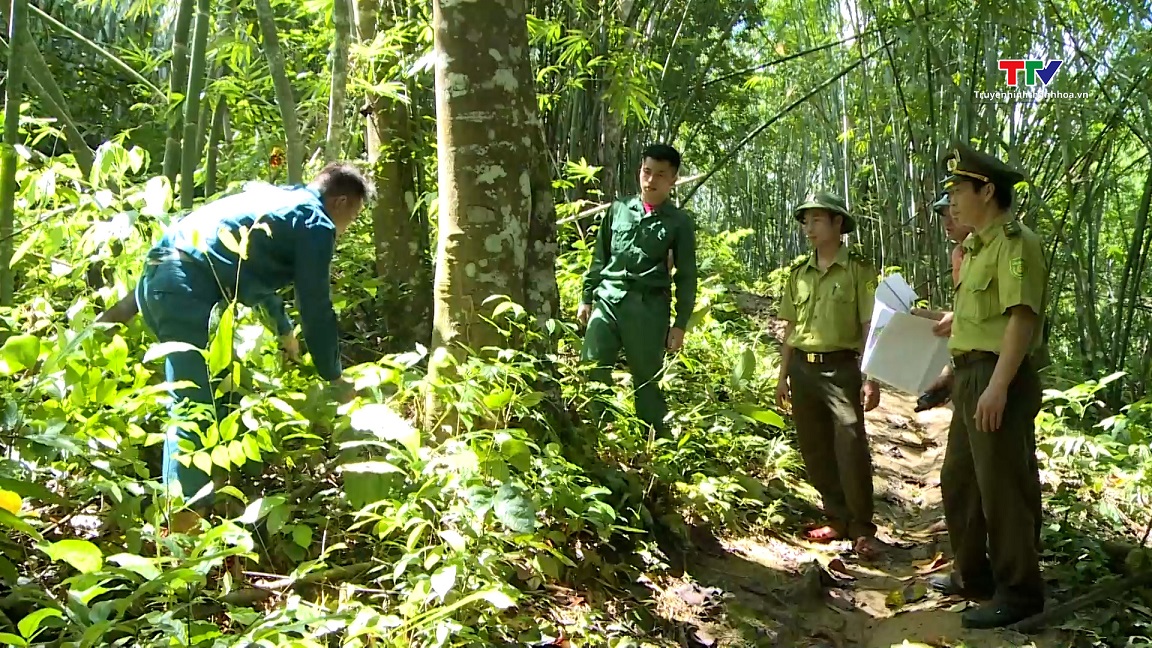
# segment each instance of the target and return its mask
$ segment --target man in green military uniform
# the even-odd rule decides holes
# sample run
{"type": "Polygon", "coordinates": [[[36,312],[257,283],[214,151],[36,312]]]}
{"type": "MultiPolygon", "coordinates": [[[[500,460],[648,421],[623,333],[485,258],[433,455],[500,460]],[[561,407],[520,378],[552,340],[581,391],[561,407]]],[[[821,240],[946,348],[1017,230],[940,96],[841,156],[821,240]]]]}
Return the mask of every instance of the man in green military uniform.
{"type": "Polygon", "coordinates": [[[960,143],[949,156],[946,182],[953,216],[975,231],[964,243],[966,249],[956,293],[949,348],[953,356],[954,380],[952,395],[954,410],[941,478],[943,502],[954,559],[953,573],[931,579],[936,589],[973,598],[992,598],[990,603],[964,613],[963,625],[970,628],[989,628],[1009,625],[1043,610],[1044,594],[1039,564],[1040,485],[1035,455],[1034,421],[1041,404],[1041,385],[1031,353],[1040,347],[1047,269],[1039,236],[1011,215],[1014,186],[1025,177],[998,159],[960,143]]]}
{"type": "MultiPolygon", "coordinates": [[[[959,282],[959,275],[964,255],[963,241],[972,233],[972,228],[961,224],[952,215],[948,196],[945,192],[932,206],[934,213],[939,217],[947,238],[953,245],[950,254],[951,277],[954,289],[959,282]]],[[[942,405],[948,401],[953,377],[951,367],[947,367],[940,377],[921,395],[915,411],[921,411],[942,405]]],[[[912,309],[912,314],[930,318],[938,321],[934,328],[935,335],[947,338],[951,333],[953,313],[945,311],[936,311],[921,309],[912,309]]]]}
{"type": "Polygon", "coordinates": [[[879,551],[873,519],[872,465],[863,414],[879,405],[879,389],[873,380],[862,380],[860,359],[872,314],[877,277],[876,269],[859,251],[849,249],[840,238],[856,228],[842,198],[826,191],[809,196],[794,212],[814,250],[793,264],[785,288],[778,316],[787,322],[776,397],[781,408],[791,400],[799,447],[811,482],[821,495],[828,523],[808,530],[806,538],[820,543],[850,537],[859,556],[873,558],[879,551]]]}
{"type": "Polygon", "coordinates": [[[587,326],[581,360],[596,362],[591,379],[608,385],[611,381],[611,370],[622,348],[632,376],[637,416],[661,435],[665,434],[666,404],[658,384],[666,351],[677,352],[682,346],[686,327],[695,305],[697,286],[695,227],[691,217],[668,200],[677,180],[681,159],[679,152],[667,144],[654,144],[644,149],[639,173],[640,195],[614,201],[600,222],[591,263],[586,273],[577,319],[587,326]],[[671,283],[676,285],[675,319],[669,329],[671,314],[671,283]]]}

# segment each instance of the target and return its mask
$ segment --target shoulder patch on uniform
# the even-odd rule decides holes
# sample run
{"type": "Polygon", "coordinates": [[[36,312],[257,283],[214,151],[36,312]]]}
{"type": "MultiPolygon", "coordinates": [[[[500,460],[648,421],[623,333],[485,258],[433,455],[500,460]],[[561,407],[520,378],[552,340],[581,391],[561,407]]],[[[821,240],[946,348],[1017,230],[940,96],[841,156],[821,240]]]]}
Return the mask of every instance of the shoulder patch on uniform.
{"type": "Polygon", "coordinates": [[[1010,262],[1010,271],[1013,276],[1018,279],[1023,278],[1024,272],[1024,261],[1022,257],[1013,257],[1010,262]]]}
{"type": "Polygon", "coordinates": [[[1017,220],[1013,220],[1003,225],[1003,230],[1006,236],[1011,237],[1016,237],[1021,233],[1022,229],[1021,223],[1017,220]]]}

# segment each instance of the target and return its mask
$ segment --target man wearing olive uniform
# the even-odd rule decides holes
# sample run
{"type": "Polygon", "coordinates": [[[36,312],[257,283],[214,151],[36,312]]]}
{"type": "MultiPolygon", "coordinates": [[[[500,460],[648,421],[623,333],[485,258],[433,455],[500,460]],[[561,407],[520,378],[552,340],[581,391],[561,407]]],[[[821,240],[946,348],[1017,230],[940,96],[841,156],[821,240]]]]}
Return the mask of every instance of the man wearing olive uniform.
{"type": "Polygon", "coordinates": [[[1045,602],[1039,563],[1040,486],[1035,454],[1034,420],[1041,405],[1041,386],[1032,354],[1040,347],[1047,272],[1041,242],[1033,231],[1009,214],[1015,185],[1025,177],[996,158],[959,143],[947,161],[950,173],[946,180],[953,215],[975,232],[964,241],[965,254],[957,287],[949,348],[953,356],[954,380],[952,395],[954,410],[941,478],[943,502],[954,559],[954,573],[932,579],[938,589],[975,598],[992,598],[992,602],[963,614],[965,628],[1004,627],[1041,611],[1045,602]]]}
{"type": "MultiPolygon", "coordinates": [[[[950,253],[950,264],[953,289],[959,284],[960,270],[965,253],[963,242],[972,232],[972,228],[959,223],[951,213],[949,198],[946,192],[932,205],[933,211],[940,219],[948,240],[953,244],[950,253]]],[[[952,368],[947,366],[941,376],[930,385],[920,397],[915,411],[921,411],[942,405],[948,401],[952,382],[952,368]]],[[[953,313],[920,309],[912,309],[912,314],[927,317],[937,321],[933,332],[939,337],[949,337],[951,333],[953,313]]]]}
{"type": "Polygon", "coordinates": [[[862,380],[859,364],[873,309],[877,272],[862,254],[845,246],[840,237],[855,230],[855,223],[841,198],[825,191],[812,195],[794,212],[814,250],[793,264],[785,288],[778,316],[787,322],[776,399],[781,406],[790,396],[799,448],[811,482],[821,495],[827,519],[826,525],[808,530],[807,539],[823,543],[848,537],[854,541],[857,553],[866,558],[875,557],[878,551],[873,520],[872,463],[864,424],[864,412],[877,407],[879,395],[875,382],[862,380]]]}
{"type": "Polygon", "coordinates": [[[658,385],[666,351],[677,352],[683,343],[684,333],[695,305],[697,286],[695,227],[691,217],[669,201],[669,194],[676,183],[681,160],[679,152],[671,146],[656,143],[643,151],[639,176],[641,195],[615,201],[600,222],[592,260],[585,276],[578,319],[587,326],[581,356],[583,361],[595,361],[596,367],[589,377],[594,381],[610,385],[612,368],[622,349],[632,375],[636,415],[661,435],[665,434],[666,403],[658,385]],[[671,284],[676,284],[675,318],[672,327],[671,284]]]}

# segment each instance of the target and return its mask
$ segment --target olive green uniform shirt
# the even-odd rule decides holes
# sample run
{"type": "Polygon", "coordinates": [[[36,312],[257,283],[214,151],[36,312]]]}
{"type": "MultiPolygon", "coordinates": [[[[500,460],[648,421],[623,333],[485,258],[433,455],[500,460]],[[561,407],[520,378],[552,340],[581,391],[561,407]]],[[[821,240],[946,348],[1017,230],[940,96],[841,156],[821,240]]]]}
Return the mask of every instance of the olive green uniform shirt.
{"type": "MultiPolygon", "coordinates": [[[[1047,273],[1042,244],[1036,233],[1017,220],[998,219],[964,241],[966,253],[961,266],[959,284],[956,291],[952,331],[948,346],[953,354],[974,351],[1000,353],[1004,336],[1010,317],[1008,310],[1015,306],[1025,306],[1043,318],[1047,273]]],[[[1043,321],[1038,321],[1028,351],[1036,351],[1042,341],[1043,321]]]]}
{"type": "Polygon", "coordinates": [[[673,328],[685,329],[695,307],[697,288],[695,225],[688,213],[667,202],[646,213],[641,198],[635,196],[613,202],[601,221],[597,235],[592,261],[585,275],[581,301],[590,305],[595,297],[617,304],[630,292],[661,292],[669,295],[673,277],[669,262],[669,252],[675,269],[676,301],[673,328]]]}
{"type": "Polygon", "coordinates": [[[842,245],[833,262],[826,270],[820,271],[815,252],[794,264],[785,287],[778,317],[786,321],[796,323],[793,332],[786,342],[789,346],[810,353],[822,353],[840,350],[862,351],[872,315],[877,278],[874,266],[861,255],[842,245]]]}

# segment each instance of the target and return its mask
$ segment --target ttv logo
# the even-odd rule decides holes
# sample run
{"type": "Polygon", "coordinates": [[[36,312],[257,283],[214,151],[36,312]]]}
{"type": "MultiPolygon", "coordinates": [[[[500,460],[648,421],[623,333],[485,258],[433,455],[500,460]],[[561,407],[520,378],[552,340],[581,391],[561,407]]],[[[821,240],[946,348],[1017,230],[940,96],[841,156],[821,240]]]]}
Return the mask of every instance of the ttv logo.
{"type": "Polygon", "coordinates": [[[1037,76],[1044,85],[1048,85],[1062,64],[1061,60],[1044,61],[1040,60],[999,60],[999,69],[1005,72],[1008,86],[1018,86],[1018,73],[1023,71],[1025,75],[1024,83],[1028,86],[1036,85],[1037,76]]]}

